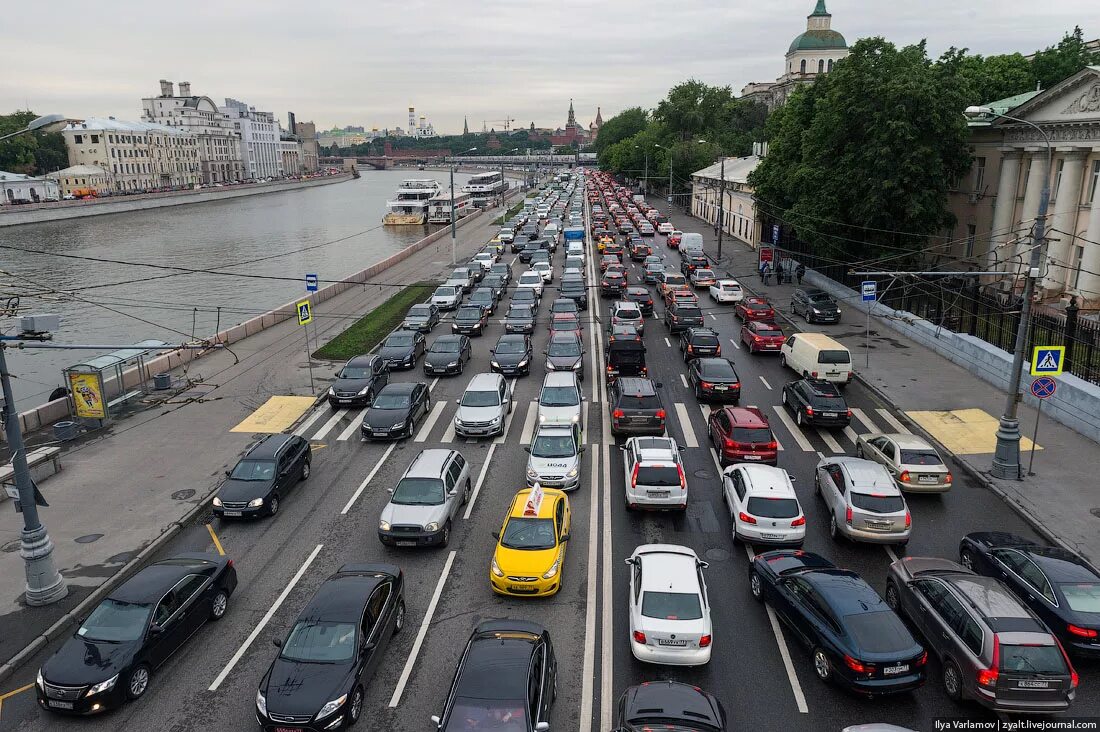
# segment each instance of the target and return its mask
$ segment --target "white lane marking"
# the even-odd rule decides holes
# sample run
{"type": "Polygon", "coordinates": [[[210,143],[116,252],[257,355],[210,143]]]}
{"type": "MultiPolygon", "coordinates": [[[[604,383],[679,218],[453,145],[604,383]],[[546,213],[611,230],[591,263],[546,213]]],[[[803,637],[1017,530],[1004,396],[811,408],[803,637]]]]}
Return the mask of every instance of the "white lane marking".
{"type": "Polygon", "coordinates": [[[879,433],[883,432],[879,428],[876,423],[871,420],[861,408],[852,408],[853,415],[857,417],[871,433],[879,433]]]}
{"type": "Polygon", "coordinates": [[[347,514],[351,508],[358,499],[367,486],[373,479],[396,447],[398,443],[393,441],[370,472],[358,487],[350,499],[340,512],[343,515],[347,514]]]}
{"type": "Polygon", "coordinates": [[[364,419],[369,407],[366,407],[360,411],[352,421],[350,425],[341,432],[337,439],[339,441],[347,441],[353,433],[357,431],[364,419]]]}
{"type": "MultiPolygon", "coordinates": [[[[591,732],[592,705],[595,662],[596,595],[597,587],[598,541],[598,506],[591,500],[589,522],[589,544],[588,548],[584,647],[582,673],[581,708],[579,732],[591,732]]],[[[590,471],[590,496],[596,496],[599,490],[599,451],[592,449],[590,471]]]]}
{"type": "Polygon", "coordinates": [[[702,413],[705,421],[709,424],[709,416],[713,413],[714,409],[711,405],[700,403],[699,406],[702,413]]]}
{"type": "Polygon", "coordinates": [[[500,435],[493,439],[493,444],[501,444],[505,442],[507,438],[512,426],[515,421],[515,416],[516,412],[515,407],[515,397],[513,392],[511,396],[512,401],[511,408],[506,415],[504,429],[500,435]]]}
{"type": "Polygon", "coordinates": [[[456,434],[453,417],[448,420],[446,429],[441,439],[441,442],[446,443],[450,443],[456,441],[456,434]]]}
{"type": "Polygon", "coordinates": [[[712,446],[708,450],[710,454],[720,477],[723,473],[723,468],[716,452],[712,446]]]}
{"type": "Polygon", "coordinates": [[[419,652],[431,622],[456,555],[456,551],[452,550],[448,555],[443,569],[408,657],[388,706],[393,709],[398,706],[415,664],[419,652]]]}
{"type": "Polygon", "coordinates": [[[693,427],[692,427],[689,414],[685,404],[679,402],[674,405],[684,436],[685,445],[690,448],[697,448],[699,445],[693,427]]]}
{"type": "Polygon", "coordinates": [[[603,463],[602,467],[603,483],[603,507],[602,512],[604,524],[602,534],[603,550],[602,557],[603,609],[602,628],[601,701],[600,730],[608,730],[612,728],[613,679],[613,660],[612,651],[614,642],[611,611],[612,601],[612,549],[611,520],[610,445],[604,444],[603,449],[603,463]]]}
{"type": "Polygon", "coordinates": [[[808,452],[813,452],[814,448],[787,413],[785,407],[781,405],[775,405],[774,410],[798,444],[801,449],[808,452]]]}
{"type": "Polygon", "coordinates": [[[266,626],[315,559],[324,546],[318,543],[276,599],[267,612],[210,685],[208,691],[216,691],[250,646],[266,626]]]}
{"type": "Polygon", "coordinates": [[[430,434],[446,405],[444,400],[439,400],[434,405],[430,413],[413,441],[420,443],[425,442],[430,434]]]}
{"type": "Polygon", "coordinates": [[[765,378],[762,374],[759,378],[762,383],[768,390],[772,390],[773,388],[765,378]]]}
{"type": "Polygon", "coordinates": [[[897,562],[898,558],[895,552],[891,546],[887,545],[883,545],[883,547],[890,558],[892,562],[897,562]]]}
{"type": "Polygon", "coordinates": [[[735,349],[740,350],[741,348],[740,343],[735,339],[730,338],[732,339],[729,339],[731,343],[734,347],[735,349]]]}
{"type": "Polygon", "coordinates": [[[518,255],[512,259],[509,265],[511,267],[513,267],[518,259],[518,255]]]}
{"type": "Polygon", "coordinates": [[[819,460],[824,460],[824,454],[820,451],[816,451],[816,455],[818,456],[819,460]]]}
{"type": "Polygon", "coordinates": [[[899,421],[886,409],[882,408],[875,409],[879,415],[894,428],[897,432],[905,434],[911,434],[913,433],[899,421]]]}
{"type": "Polygon", "coordinates": [[[432,381],[429,385],[428,388],[429,391],[432,391],[438,383],[439,382],[439,378],[437,375],[432,381]]]}
{"type": "Polygon", "coordinates": [[[485,457],[485,461],[480,471],[472,493],[468,501],[467,507],[463,517],[464,520],[468,520],[472,513],[476,499],[478,496],[492,459],[497,442],[490,445],[485,457]]]}
{"type": "Polygon", "coordinates": [[[826,430],[818,428],[816,431],[819,436],[834,453],[843,453],[844,451],[838,441],[826,430]]]}
{"type": "Polygon", "coordinates": [[[679,374],[681,380],[684,387],[685,388],[689,388],[689,386],[686,377],[683,373],[679,374]]]}
{"type": "Polygon", "coordinates": [[[717,316],[716,315],[712,313],[710,316],[712,319],[717,320],[717,316]]]}
{"type": "Polygon", "coordinates": [[[528,410],[520,436],[520,441],[521,445],[529,445],[532,439],[537,421],[538,401],[530,403],[528,410]]]}
{"type": "Polygon", "coordinates": [[[310,439],[315,441],[323,439],[348,411],[347,409],[338,409],[333,415],[310,439]]]}
{"type": "Polygon", "coordinates": [[[850,426],[844,426],[843,433],[846,438],[854,444],[858,441],[858,437],[854,431],[850,426]]]}
{"type": "MultiPolygon", "coordinates": [[[[794,668],[785,639],[783,632],[774,611],[770,605],[764,604],[767,613],[791,687],[799,713],[808,714],[808,708],[805,697],[796,674],[794,668]]],[[[751,547],[745,547],[750,563],[753,561],[754,553],[751,547]]]]}
{"type": "Polygon", "coordinates": [[[311,416],[294,431],[294,434],[298,436],[303,436],[322,415],[326,413],[329,407],[328,401],[315,408],[311,416]]]}
{"type": "Polygon", "coordinates": [[[667,348],[672,348],[672,345],[668,337],[664,337],[664,341],[666,344],[667,348]]]}

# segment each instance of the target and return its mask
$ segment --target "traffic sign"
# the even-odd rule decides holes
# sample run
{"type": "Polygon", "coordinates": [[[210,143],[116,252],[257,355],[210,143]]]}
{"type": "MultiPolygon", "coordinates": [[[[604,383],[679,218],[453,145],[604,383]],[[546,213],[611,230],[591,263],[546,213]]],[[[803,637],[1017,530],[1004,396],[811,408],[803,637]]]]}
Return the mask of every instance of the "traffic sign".
{"type": "Polygon", "coordinates": [[[318,290],[319,284],[318,274],[305,274],[306,291],[310,292],[314,292],[318,290]]]}
{"type": "Polygon", "coordinates": [[[311,304],[309,300],[305,300],[296,304],[298,320],[298,324],[303,326],[311,322],[313,318],[311,308],[311,304]]]}
{"type": "Polygon", "coordinates": [[[1035,346],[1033,353],[1030,374],[1034,376],[1058,376],[1063,373],[1065,350],[1065,346],[1035,346]]]}
{"type": "Polygon", "coordinates": [[[777,245],[779,241],[780,231],[780,226],[777,224],[772,224],[772,243],[777,245]]]}
{"type": "Polygon", "coordinates": [[[1057,387],[1057,382],[1052,378],[1048,376],[1043,376],[1033,380],[1030,389],[1031,393],[1040,400],[1049,398],[1055,395],[1057,387]]]}
{"type": "Polygon", "coordinates": [[[861,285],[862,301],[865,302],[875,302],[877,299],[877,281],[862,281],[861,285]]]}

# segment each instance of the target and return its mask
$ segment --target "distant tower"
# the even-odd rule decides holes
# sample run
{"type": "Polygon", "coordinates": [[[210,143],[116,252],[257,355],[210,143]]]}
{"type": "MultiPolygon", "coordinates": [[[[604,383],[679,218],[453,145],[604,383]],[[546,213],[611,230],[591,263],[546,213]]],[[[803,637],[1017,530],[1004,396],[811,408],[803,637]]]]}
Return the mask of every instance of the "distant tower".
{"type": "Polygon", "coordinates": [[[416,127],[416,121],[415,108],[412,106],[408,106],[408,126],[409,134],[414,134],[413,132],[416,127]]]}
{"type": "Polygon", "coordinates": [[[577,127],[577,126],[573,104],[573,100],[570,99],[566,129],[571,129],[577,127]]]}
{"type": "Polygon", "coordinates": [[[469,135],[468,120],[466,116],[464,116],[464,124],[463,133],[464,137],[469,135]]]}

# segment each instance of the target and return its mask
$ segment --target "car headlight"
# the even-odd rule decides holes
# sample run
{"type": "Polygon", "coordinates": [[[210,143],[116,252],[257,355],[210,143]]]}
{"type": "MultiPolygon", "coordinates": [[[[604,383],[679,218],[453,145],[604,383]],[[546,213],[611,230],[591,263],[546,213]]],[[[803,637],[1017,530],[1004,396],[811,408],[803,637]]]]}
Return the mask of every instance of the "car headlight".
{"type": "Polygon", "coordinates": [[[404,428],[406,425],[406,421],[402,421],[392,425],[391,428],[393,430],[398,430],[404,428]]]}
{"type": "Polygon", "coordinates": [[[499,362],[495,361],[491,361],[491,366],[494,368],[500,368],[500,366],[499,362]]]}
{"type": "Polygon", "coordinates": [[[548,359],[545,364],[545,366],[546,370],[551,371],[557,370],[556,369],[554,363],[550,360],[548,359]]]}
{"type": "Polygon", "coordinates": [[[424,527],[425,532],[434,532],[439,530],[440,526],[438,522],[432,521],[434,522],[428,522],[424,527]]]}
{"type": "Polygon", "coordinates": [[[364,396],[370,391],[371,387],[372,386],[366,386],[358,392],[359,397],[360,396],[364,396]]]}
{"type": "Polygon", "coordinates": [[[391,527],[390,523],[384,520],[379,520],[379,529],[382,531],[390,531],[391,527]]]}
{"type": "Polygon", "coordinates": [[[458,361],[454,361],[447,364],[448,368],[452,367],[456,367],[460,364],[459,363],[458,361]]]}
{"type": "Polygon", "coordinates": [[[579,467],[575,467],[567,473],[567,478],[572,478],[576,477],[579,473],[579,467]]]}
{"type": "Polygon", "coordinates": [[[86,695],[88,696],[108,691],[114,687],[118,679],[118,673],[116,675],[105,681],[94,685],[87,691],[86,695]]]}
{"type": "Polygon", "coordinates": [[[579,423],[580,419],[580,415],[576,414],[572,415],[571,420],[574,423],[579,423]]]}
{"type": "Polygon", "coordinates": [[[838,307],[836,311],[836,314],[839,315],[841,314],[841,309],[838,307]]]}
{"type": "Polygon", "coordinates": [[[560,552],[558,556],[554,562],[548,570],[542,575],[543,579],[550,579],[554,577],[558,572],[560,567],[561,561],[561,556],[560,552]]]}
{"type": "Polygon", "coordinates": [[[42,673],[40,668],[37,672],[36,680],[36,684],[40,689],[44,688],[44,683],[42,673]]]}
{"type": "Polygon", "coordinates": [[[212,501],[212,502],[215,507],[222,507],[222,502],[219,497],[215,496],[212,501]]]}
{"type": "Polygon", "coordinates": [[[819,315],[822,314],[820,310],[816,308],[812,308],[812,312],[815,314],[819,315]]]}
{"type": "Polygon", "coordinates": [[[267,715],[266,698],[262,692],[258,691],[256,698],[256,705],[258,710],[262,715],[266,717],[267,715]]]}
{"type": "Polygon", "coordinates": [[[517,367],[520,368],[527,366],[529,359],[525,358],[517,364],[517,367]]]}
{"type": "Polygon", "coordinates": [[[583,361],[579,359],[572,365],[571,370],[575,371],[579,370],[582,366],[583,361]]]}
{"type": "Polygon", "coordinates": [[[538,472],[531,468],[526,469],[526,475],[528,479],[534,480],[538,478],[538,472]]]}
{"type": "Polygon", "coordinates": [[[258,507],[262,506],[264,502],[264,498],[255,498],[257,499],[250,500],[247,505],[251,508],[258,507]]]}
{"type": "Polygon", "coordinates": [[[334,396],[336,393],[334,387],[330,387],[328,391],[328,394],[334,396]]]}
{"type": "Polygon", "coordinates": [[[347,693],[335,699],[327,702],[321,709],[316,716],[315,719],[320,719],[330,715],[340,708],[347,701],[347,693]]]}

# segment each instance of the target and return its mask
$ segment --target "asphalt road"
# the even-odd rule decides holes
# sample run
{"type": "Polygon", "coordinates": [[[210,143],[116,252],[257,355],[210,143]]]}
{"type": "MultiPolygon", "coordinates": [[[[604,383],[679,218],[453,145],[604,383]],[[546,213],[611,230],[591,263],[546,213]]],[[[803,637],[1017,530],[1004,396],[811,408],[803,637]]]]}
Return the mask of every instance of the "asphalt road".
{"type": "MultiPolygon", "coordinates": [[[[850,724],[882,720],[920,730],[932,730],[935,717],[993,718],[974,705],[955,706],[944,694],[931,660],[929,684],[913,694],[867,701],[823,685],[813,673],[807,651],[795,645],[748,593],[746,549],[732,544],[713,454],[708,446],[705,412],[681,378],[686,369],[674,341],[656,318],[647,327],[648,363],[669,413],[669,432],[683,445],[690,504],[685,516],[626,512],[622,499],[623,473],[620,453],[608,430],[601,361],[602,325],[610,301],[594,296],[585,320],[587,414],[581,488],[570,495],[573,521],[560,594],[544,600],[499,598],[489,590],[488,567],[497,530],[514,493],[524,485],[525,451],[533,431],[552,288],[548,289],[539,313],[533,373],[514,382],[514,408],[505,437],[497,441],[456,439],[450,426],[457,398],[473,374],[488,370],[488,351],[502,332],[503,302],[485,334],[474,339],[474,357],[463,376],[426,380],[420,369],[392,374],[393,380],[429,382],[438,418],[422,425],[411,442],[363,444],[357,435],[358,410],[334,413],[327,405],[305,422],[315,451],[312,477],[287,497],[277,518],[239,524],[207,519],[185,530],[161,554],[166,556],[186,550],[216,551],[211,532],[234,561],[241,581],[225,618],[202,629],[156,674],[144,699],[97,718],[75,719],[42,715],[29,690],[1,700],[0,729],[161,730],[167,732],[255,729],[254,705],[257,683],[276,652],[270,640],[283,637],[319,584],[342,564],[353,561],[390,561],[404,568],[408,624],[391,645],[370,684],[360,729],[425,730],[439,711],[459,655],[472,628],[483,619],[508,616],[536,620],[550,629],[558,655],[560,684],[552,719],[554,730],[610,730],[615,701],[625,688],[640,681],[671,678],[696,684],[721,698],[736,729],[839,729],[850,724]],[[711,563],[706,573],[714,623],[714,653],[709,665],[691,671],[636,662],[629,651],[625,559],[638,544],[664,541],[689,546],[711,563]],[[383,547],[376,538],[377,519],[391,488],[419,450],[444,445],[457,447],[471,463],[476,492],[445,549],[409,550],[383,547]]],[[[752,356],[734,346],[740,326],[729,306],[718,306],[701,296],[708,324],[722,335],[723,353],[734,361],[743,383],[741,404],[762,407],[783,447],[778,463],[792,474],[809,523],[805,547],[857,572],[882,591],[891,550],[830,540],[821,502],[812,496],[813,467],[821,455],[851,453],[854,444],[843,432],[832,435],[833,445],[813,428],[802,431],[778,414],[781,384],[793,377],[770,355],[752,356]]],[[[907,554],[956,557],[959,537],[970,531],[998,528],[1038,539],[1008,507],[951,463],[957,481],[947,496],[910,496],[914,527],[907,554]]],[[[857,415],[853,431],[895,430],[896,414],[856,383],[845,394],[857,415]]],[[[1078,665],[1082,680],[1073,716],[1100,716],[1100,702],[1091,690],[1100,684],[1100,668],[1078,665]]],[[[12,679],[1,693],[33,683],[36,668],[60,645],[56,642],[12,679]]],[[[678,269],[679,258],[657,235],[653,247],[678,269]]],[[[445,320],[428,338],[450,331],[445,320]]],[[[564,255],[555,254],[556,284],[564,255]]],[[[513,261],[514,282],[526,267],[513,261]]],[[[640,270],[631,264],[631,281],[640,281],[640,270]]]]}

